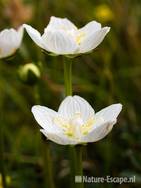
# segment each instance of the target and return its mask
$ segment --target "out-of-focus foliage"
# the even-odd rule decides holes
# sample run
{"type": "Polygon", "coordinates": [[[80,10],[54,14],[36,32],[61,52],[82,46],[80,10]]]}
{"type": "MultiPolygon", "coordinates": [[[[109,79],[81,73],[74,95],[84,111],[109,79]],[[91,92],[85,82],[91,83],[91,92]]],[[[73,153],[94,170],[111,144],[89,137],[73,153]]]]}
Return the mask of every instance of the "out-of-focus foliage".
{"type": "MultiPolygon", "coordinates": [[[[72,0],[74,1],[65,0],[0,0],[0,30],[9,27],[16,27],[25,22],[30,24],[42,32],[44,27],[48,24],[50,16],[67,17],[80,27],[92,20],[96,20],[102,23],[104,27],[106,25],[111,26],[111,31],[106,37],[101,45],[90,54],[73,59],[73,60],[61,57],[51,57],[45,54],[37,47],[25,32],[22,46],[15,56],[9,59],[6,59],[0,62],[0,103],[3,105],[0,111],[3,115],[3,119],[0,123],[4,123],[5,153],[6,170],[7,176],[10,180],[8,184],[10,188],[32,188],[43,187],[43,165],[41,149],[41,142],[39,129],[30,111],[33,104],[43,104],[57,110],[59,103],[64,98],[63,75],[63,61],[73,61],[73,85],[74,93],[79,95],[87,99],[97,111],[102,108],[113,103],[121,102],[123,105],[123,110],[120,116],[118,123],[110,134],[104,139],[96,143],[88,144],[87,151],[84,152],[84,167],[86,175],[101,176],[109,175],[114,176],[132,176],[136,175],[136,184],[124,184],[120,185],[112,184],[100,184],[96,185],[90,184],[86,187],[91,188],[95,187],[106,188],[119,187],[124,188],[141,187],[141,181],[141,102],[140,98],[141,94],[141,0],[72,0]],[[38,81],[36,85],[25,84],[19,78],[18,71],[20,66],[34,61],[37,66],[41,68],[42,74],[41,81],[38,81]]],[[[55,168],[55,181],[57,188],[61,188],[68,185],[69,172],[68,159],[68,148],[61,146],[52,143],[52,156],[55,168]]]]}

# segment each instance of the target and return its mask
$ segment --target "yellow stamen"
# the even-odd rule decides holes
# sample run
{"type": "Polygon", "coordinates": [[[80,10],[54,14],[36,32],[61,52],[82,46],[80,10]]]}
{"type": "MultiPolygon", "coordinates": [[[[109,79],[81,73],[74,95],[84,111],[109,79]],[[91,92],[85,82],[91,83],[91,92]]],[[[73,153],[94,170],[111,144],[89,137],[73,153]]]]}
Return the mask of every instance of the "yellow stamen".
{"type": "Polygon", "coordinates": [[[82,126],[80,122],[80,124],[77,124],[77,120],[81,118],[81,114],[80,113],[76,113],[72,119],[68,121],[63,119],[64,118],[58,117],[54,118],[54,124],[58,126],[63,129],[65,135],[67,135],[67,136],[72,138],[79,139],[79,137],[81,134],[84,135],[88,134],[92,128],[94,124],[94,119],[93,117],[89,118],[87,122],[83,125],[82,123],[82,126]]]}
{"type": "Polygon", "coordinates": [[[55,118],[53,119],[55,120],[53,120],[55,124],[56,125],[57,125],[62,128],[65,129],[69,127],[70,126],[67,121],[66,122],[63,118],[57,117],[55,118]]]}
{"type": "Polygon", "coordinates": [[[86,121],[86,125],[85,123],[81,128],[81,131],[83,135],[87,135],[93,126],[94,124],[94,118],[89,118],[87,122],[86,121]]]}
{"type": "Polygon", "coordinates": [[[74,125],[73,127],[70,123],[70,125],[66,131],[65,130],[65,135],[69,136],[70,137],[75,137],[75,130],[74,125]]]}
{"type": "Polygon", "coordinates": [[[86,34],[83,32],[81,32],[77,35],[76,40],[77,44],[80,44],[85,37],[86,34]]]}

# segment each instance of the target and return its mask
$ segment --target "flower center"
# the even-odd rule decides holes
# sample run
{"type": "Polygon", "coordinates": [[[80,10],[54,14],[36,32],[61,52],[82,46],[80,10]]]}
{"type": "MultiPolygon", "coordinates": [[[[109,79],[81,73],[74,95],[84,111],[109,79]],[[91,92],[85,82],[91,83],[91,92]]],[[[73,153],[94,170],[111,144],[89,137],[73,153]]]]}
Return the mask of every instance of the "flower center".
{"type": "Polygon", "coordinates": [[[78,139],[82,138],[80,137],[86,135],[91,131],[91,130],[94,124],[94,119],[93,117],[89,118],[84,124],[83,118],[82,120],[81,115],[80,113],[76,113],[71,119],[67,120],[63,119],[65,118],[60,117],[56,117],[54,120],[55,125],[59,126],[63,131],[65,135],[66,135],[71,138],[78,139]]]}
{"type": "Polygon", "coordinates": [[[76,38],[76,43],[79,44],[84,40],[86,34],[83,32],[79,32],[76,38]]]}

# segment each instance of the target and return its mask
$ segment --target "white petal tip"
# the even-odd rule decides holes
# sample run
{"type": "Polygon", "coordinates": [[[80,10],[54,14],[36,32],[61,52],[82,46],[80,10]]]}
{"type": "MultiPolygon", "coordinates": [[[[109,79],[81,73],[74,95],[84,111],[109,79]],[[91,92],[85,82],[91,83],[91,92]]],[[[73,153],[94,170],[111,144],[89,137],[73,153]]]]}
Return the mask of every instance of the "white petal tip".
{"type": "Polygon", "coordinates": [[[103,29],[106,33],[107,34],[109,32],[111,28],[109,27],[104,27],[103,29]]]}
{"type": "Polygon", "coordinates": [[[31,26],[27,24],[23,24],[23,28],[27,29],[25,30],[30,30],[32,27],[31,26]]]}
{"type": "Polygon", "coordinates": [[[23,28],[25,28],[28,33],[31,32],[38,31],[36,30],[31,26],[27,24],[23,24],[23,28]]]}
{"type": "Polygon", "coordinates": [[[36,109],[37,110],[39,106],[40,105],[36,105],[31,108],[31,112],[34,113],[36,109]]]}
{"type": "Polygon", "coordinates": [[[23,24],[23,28],[24,27],[30,26],[27,24],[23,24]]]}
{"type": "MultiPolygon", "coordinates": [[[[113,110],[115,110],[115,112],[114,112],[116,116],[115,117],[117,118],[122,109],[122,104],[118,103],[116,104],[110,105],[113,106],[113,110]]],[[[115,120],[116,120],[116,119],[115,118],[115,120]]]]}
{"type": "Polygon", "coordinates": [[[119,108],[120,112],[122,109],[123,105],[120,103],[114,105],[118,106],[116,107],[119,108]]]}
{"type": "Polygon", "coordinates": [[[24,24],[23,23],[23,28],[25,28],[30,25],[24,24]]]}
{"type": "Polygon", "coordinates": [[[33,33],[34,28],[31,26],[27,24],[23,24],[23,27],[27,32],[29,35],[32,31],[33,33]]]}

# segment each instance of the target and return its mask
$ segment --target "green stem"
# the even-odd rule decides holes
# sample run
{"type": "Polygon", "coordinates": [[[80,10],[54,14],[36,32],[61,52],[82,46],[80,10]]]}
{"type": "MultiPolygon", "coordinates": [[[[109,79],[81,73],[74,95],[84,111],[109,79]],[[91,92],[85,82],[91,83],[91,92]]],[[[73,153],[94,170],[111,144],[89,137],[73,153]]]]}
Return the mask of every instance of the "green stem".
{"type": "Polygon", "coordinates": [[[72,144],[70,147],[69,145],[69,157],[70,163],[69,161],[70,165],[70,186],[71,188],[75,188],[75,177],[76,171],[75,173],[76,166],[75,168],[76,158],[76,153],[75,148],[72,144]]]}
{"type": "Polygon", "coordinates": [[[65,88],[65,95],[67,96],[71,96],[72,94],[72,63],[70,62],[64,62],[64,74],[65,88]]]}
{"type": "MultiPolygon", "coordinates": [[[[69,147],[70,164],[70,172],[71,188],[75,188],[74,187],[78,188],[82,188],[84,187],[83,183],[76,184],[75,181],[75,176],[77,175],[81,175],[81,176],[83,175],[82,164],[82,146],[76,146],[76,147],[72,145],[70,146],[69,147]]],[[[65,95],[67,96],[71,96],[73,92],[72,91],[72,63],[70,62],[64,62],[64,73],[65,89],[65,95]]]]}
{"type": "MultiPolygon", "coordinates": [[[[82,162],[83,146],[81,145],[77,145],[76,147],[75,145],[76,157],[76,164],[75,162],[76,167],[75,165],[76,174],[74,175],[79,176],[82,178],[83,178],[83,169],[82,162]]],[[[76,188],[84,188],[84,183],[81,181],[80,183],[76,183],[76,188]]]]}
{"type": "Polygon", "coordinates": [[[1,97],[0,112],[0,173],[2,177],[2,182],[3,188],[6,188],[7,187],[6,182],[5,168],[4,159],[4,131],[3,116],[3,108],[2,110],[3,106],[3,101],[2,103],[3,99],[3,94],[1,97]]]}
{"type": "Polygon", "coordinates": [[[43,158],[45,166],[44,168],[45,182],[45,187],[48,188],[55,188],[54,182],[53,179],[53,172],[52,163],[52,159],[50,149],[50,145],[48,141],[47,142],[46,137],[42,136],[42,144],[43,158]]]}
{"type": "MultiPolygon", "coordinates": [[[[4,161],[4,136],[3,132],[4,134],[3,127],[3,123],[1,120],[0,129],[0,171],[2,178],[2,182],[3,188],[6,188],[6,178],[5,174],[4,161]]],[[[0,119],[2,119],[1,117],[0,119]]]]}
{"type": "MultiPolygon", "coordinates": [[[[53,175],[52,160],[51,156],[50,145],[48,141],[47,141],[45,136],[43,135],[42,134],[41,140],[43,160],[43,164],[44,178],[44,183],[45,188],[55,188],[54,182],[53,179],[53,175]]],[[[35,86],[35,100],[37,104],[41,104],[40,89],[40,81],[39,84],[35,86]]],[[[41,72],[42,74],[43,68],[41,62],[39,65],[41,72]]]]}

